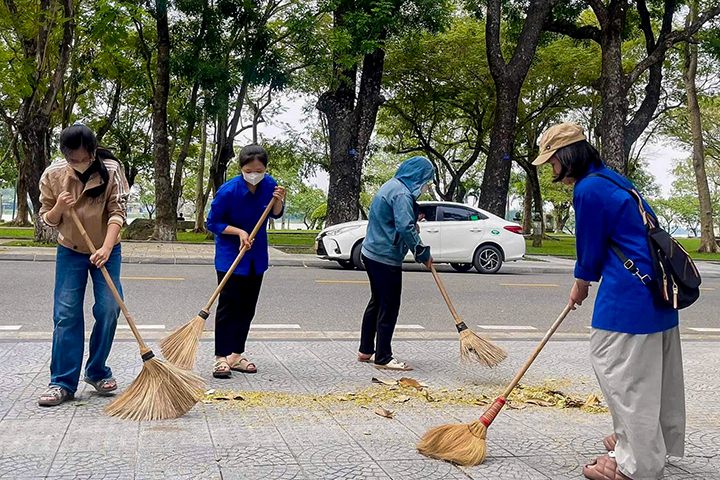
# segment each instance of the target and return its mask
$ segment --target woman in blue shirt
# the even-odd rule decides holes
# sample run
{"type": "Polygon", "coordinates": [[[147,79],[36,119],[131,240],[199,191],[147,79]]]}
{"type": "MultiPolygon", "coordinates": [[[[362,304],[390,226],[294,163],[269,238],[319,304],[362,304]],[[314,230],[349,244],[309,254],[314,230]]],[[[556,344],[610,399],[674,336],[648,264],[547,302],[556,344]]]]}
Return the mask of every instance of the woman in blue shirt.
{"type": "MultiPolygon", "coordinates": [[[[631,182],[605,167],[596,149],[587,142],[581,128],[570,123],[551,127],[541,138],[541,154],[533,164],[549,163],[553,166],[554,181],[574,185],[573,202],[575,212],[577,261],[570,301],[573,306],[582,304],[588,296],[591,283],[602,280],[596,298],[590,340],[591,360],[600,386],[613,418],[614,434],[604,440],[605,447],[615,455],[601,456],[592,465],[586,465],[582,473],[592,480],[662,479],[666,456],[681,457],[684,451],[685,414],[683,372],[677,311],[657,305],[646,284],[653,271],[645,227],[638,203],[626,189],[635,190],[631,182]],[[618,249],[635,264],[627,268],[613,248],[618,249]]],[[[643,201],[644,210],[652,214],[651,208],[643,201]]]]}
{"type": "Polygon", "coordinates": [[[231,378],[231,370],[254,374],[258,368],[243,356],[251,322],[254,316],[264,273],[268,267],[268,238],[265,224],[258,232],[254,240],[250,241],[249,236],[273,196],[278,200],[269,215],[273,218],[281,218],[284,207],[285,189],[278,186],[275,180],[266,173],[268,158],[267,152],[260,145],[249,145],[240,150],[239,159],[242,174],[223,184],[213,200],[207,222],[207,228],[216,235],[215,266],[219,283],[223,278],[243,246],[253,247],[247,251],[219,296],[215,328],[215,351],[216,359],[213,369],[213,376],[217,378],[231,378]]]}

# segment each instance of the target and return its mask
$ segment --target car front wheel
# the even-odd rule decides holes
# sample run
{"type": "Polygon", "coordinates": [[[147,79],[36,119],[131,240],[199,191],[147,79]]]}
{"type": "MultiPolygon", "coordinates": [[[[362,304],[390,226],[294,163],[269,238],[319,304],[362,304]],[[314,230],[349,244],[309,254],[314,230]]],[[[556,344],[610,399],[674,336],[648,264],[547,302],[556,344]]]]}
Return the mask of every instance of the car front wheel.
{"type": "Polygon", "coordinates": [[[450,263],[451,267],[457,271],[462,273],[467,272],[473,268],[473,264],[469,263],[450,263]]]}
{"type": "Polygon", "coordinates": [[[490,245],[486,245],[479,248],[476,252],[474,259],[473,264],[477,271],[484,274],[493,274],[499,271],[502,265],[502,254],[497,247],[490,245]]]}
{"type": "Polygon", "coordinates": [[[361,252],[362,248],[362,241],[353,248],[351,256],[352,262],[357,269],[363,271],[366,269],[363,261],[361,252]]]}

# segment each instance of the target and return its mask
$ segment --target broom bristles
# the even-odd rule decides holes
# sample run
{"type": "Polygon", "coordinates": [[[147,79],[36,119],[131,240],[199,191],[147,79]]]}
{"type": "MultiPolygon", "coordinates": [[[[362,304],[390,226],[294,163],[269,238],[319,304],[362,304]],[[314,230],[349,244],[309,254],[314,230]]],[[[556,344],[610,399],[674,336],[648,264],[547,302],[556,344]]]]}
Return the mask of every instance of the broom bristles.
{"type": "Polygon", "coordinates": [[[452,424],[432,428],[423,436],[417,448],[420,453],[428,457],[446,461],[463,466],[474,466],[483,463],[486,457],[486,427],[479,420],[468,424],[452,424]]]}
{"type": "Polygon", "coordinates": [[[494,367],[501,363],[507,356],[505,351],[491,342],[485,339],[469,329],[464,329],[460,334],[460,357],[462,362],[467,364],[478,363],[488,367],[494,367]]]}
{"type": "Polygon", "coordinates": [[[168,419],[177,418],[188,412],[199,400],[205,391],[204,381],[199,376],[154,357],[144,362],[142,370],[138,376],[123,393],[123,394],[105,408],[105,412],[110,416],[139,421],[168,419]]]}
{"type": "Polygon", "coordinates": [[[161,351],[166,360],[176,366],[189,371],[193,368],[196,358],[199,344],[205,324],[205,319],[199,315],[169,335],[160,340],[161,351]]]}

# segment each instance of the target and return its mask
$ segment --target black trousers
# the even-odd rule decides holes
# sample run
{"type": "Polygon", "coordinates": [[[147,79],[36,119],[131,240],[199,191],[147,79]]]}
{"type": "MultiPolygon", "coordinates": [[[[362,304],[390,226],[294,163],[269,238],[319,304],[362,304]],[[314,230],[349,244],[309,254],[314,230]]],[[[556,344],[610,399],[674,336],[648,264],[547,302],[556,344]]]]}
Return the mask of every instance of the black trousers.
{"type": "MultiPolygon", "coordinates": [[[[233,274],[223,289],[219,297],[215,323],[215,356],[227,356],[233,353],[241,354],[245,352],[245,346],[251,323],[254,317],[264,274],[255,274],[254,265],[252,265],[248,276],[233,274]]],[[[218,285],[222,280],[226,273],[217,271],[218,285]]]]}
{"type": "Polygon", "coordinates": [[[363,256],[371,289],[371,298],[366,309],[363,320],[361,334],[361,342],[359,351],[364,354],[375,354],[375,363],[381,365],[389,363],[393,359],[391,343],[399,312],[401,302],[402,280],[402,267],[388,265],[374,261],[363,256]]]}

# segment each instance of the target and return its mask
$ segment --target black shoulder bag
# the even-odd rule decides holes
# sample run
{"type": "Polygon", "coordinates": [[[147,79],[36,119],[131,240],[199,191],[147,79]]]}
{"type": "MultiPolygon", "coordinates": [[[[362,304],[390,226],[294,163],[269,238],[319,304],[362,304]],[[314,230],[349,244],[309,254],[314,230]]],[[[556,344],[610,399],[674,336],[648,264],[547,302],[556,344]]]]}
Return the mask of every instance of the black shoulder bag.
{"type": "Polygon", "coordinates": [[[646,229],[646,238],[649,248],[654,272],[642,274],[631,259],[611,240],[610,247],[623,263],[626,270],[640,279],[643,284],[647,286],[660,306],[677,310],[685,308],[694,303],[699,297],[701,277],[694,263],[687,252],[670,234],[660,227],[656,217],[645,210],[641,195],[634,189],[629,189],[608,176],[600,174],[591,174],[587,177],[593,176],[604,178],[630,194],[638,203],[638,207],[646,229]]]}

